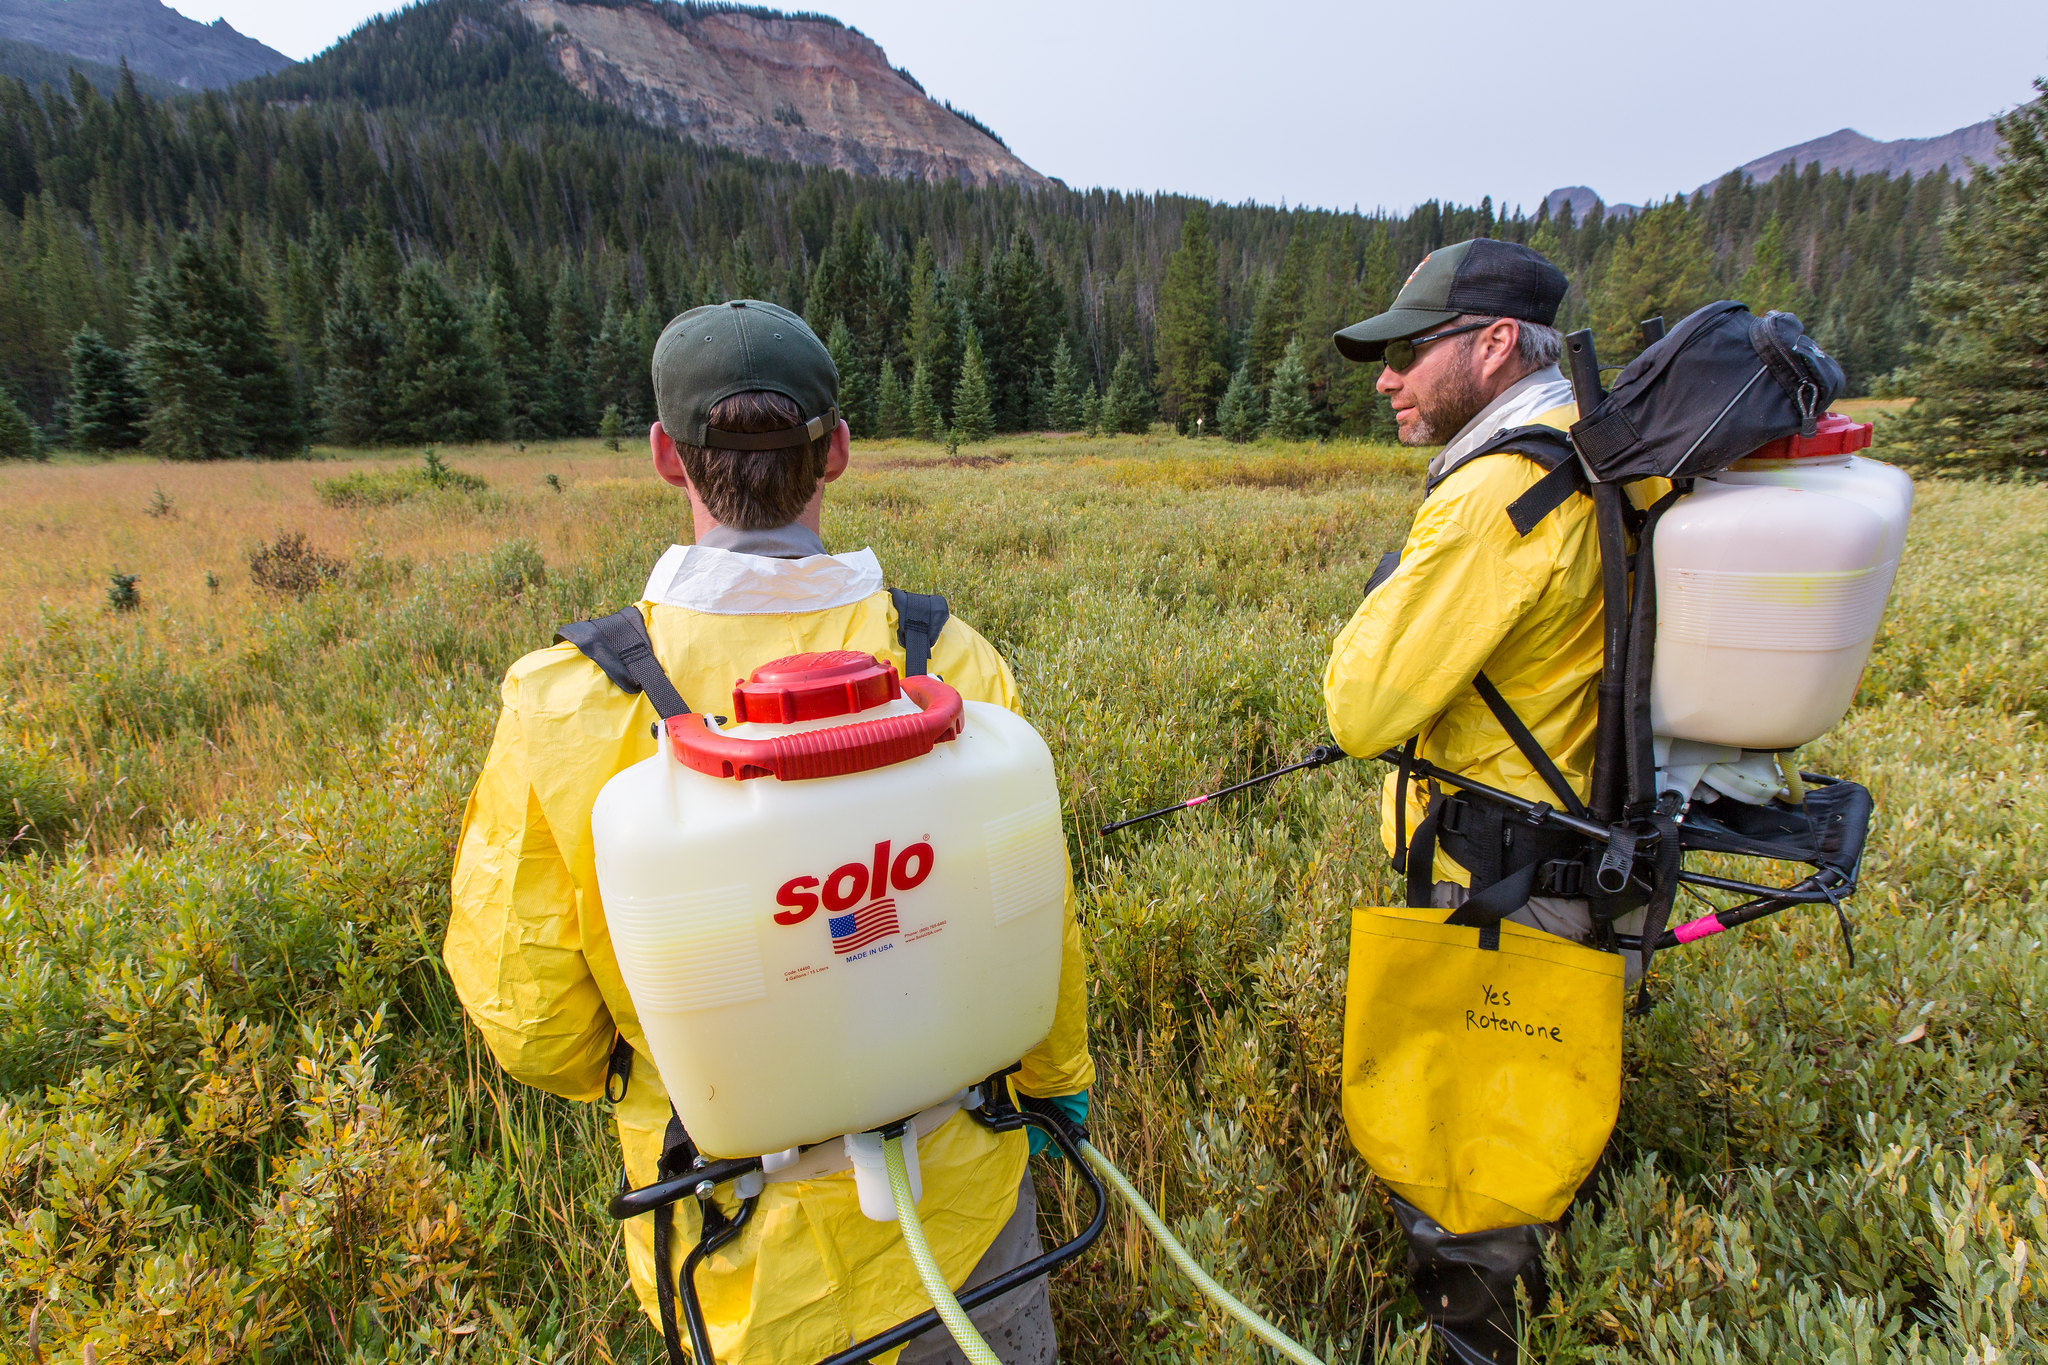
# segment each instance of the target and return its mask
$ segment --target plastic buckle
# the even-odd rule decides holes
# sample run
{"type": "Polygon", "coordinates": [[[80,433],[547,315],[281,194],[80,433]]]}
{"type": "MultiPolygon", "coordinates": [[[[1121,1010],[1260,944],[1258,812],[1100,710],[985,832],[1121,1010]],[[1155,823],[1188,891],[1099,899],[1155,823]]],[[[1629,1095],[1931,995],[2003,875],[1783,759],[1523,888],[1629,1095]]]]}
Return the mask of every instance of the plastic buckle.
{"type": "Polygon", "coordinates": [[[1586,896],[1585,866],[1582,861],[1567,858],[1551,860],[1542,864],[1537,873],[1536,886],[1539,894],[1566,899],[1580,899],[1586,896]]]}

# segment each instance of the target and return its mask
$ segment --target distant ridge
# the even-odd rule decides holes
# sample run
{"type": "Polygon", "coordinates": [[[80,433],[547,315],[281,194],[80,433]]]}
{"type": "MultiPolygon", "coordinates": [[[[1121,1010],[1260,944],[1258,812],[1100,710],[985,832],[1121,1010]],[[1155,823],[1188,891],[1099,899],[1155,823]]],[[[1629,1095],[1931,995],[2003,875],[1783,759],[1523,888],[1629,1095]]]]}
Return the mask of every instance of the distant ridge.
{"type": "MultiPolygon", "coordinates": [[[[1971,162],[1990,167],[2003,160],[1995,118],[1937,136],[1879,141],[1848,128],[1755,158],[1733,172],[1757,182],[1769,181],[1788,165],[1796,174],[1817,163],[1822,172],[1837,171],[1852,174],[1912,175],[1917,179],[1947,169],[1951,177],[1964,182],[1972,178],[1971,162]]],[[[1550,214],[1555,217],[1568,202],[1577,222],[1602,198],[1592,188],[1582,185],[1553,189],[1544,199],[1550,214]]],[[[1632,215],[1640,211],[1639,205],[1603,204],[1608,217],[1632,215]]],[[[1711,194],[1721,176],[1694,191],[1711,194]]]]}
{"type": "MultiPolygon", "coordinates": [[[[71,71],[76,70],[103,93],[111,95],[118,89],[120,78],[120,68],[27,42],[0,37],[0,76],[18,77],[34,91],[47,84],[60,91],[68,90],[71,71]]],[[[142,93],[159,99],[179,93],[179,88],[170,83],[130,69],[142,93]]]]}
{"type": "MultiPolygon", "coordinates": [[[[1787,165],[1802,173],[1807,165],[1818,163],[1823,172],[1834,170],[1858,174],[1885,173],[1894,176],[1910,173],[1918,179],[1946,167],[1953,178],[1967,181],[1972,175],[1969,162],[1995,166],[2002,158],[1995,120],[1987,120],[1935,137],[1878,141],[1848,128],[1762,156],[1741,166],[1738,171],[1752,180],[1768,181],[1787,165]]],[[[1700,187],[1710,191],[1712,183],[1700,187]]]]}
{"type": "Polygon", "coordinates": [[[183,16],[157,0],[0,0],[0,36],[115,67],[125,58],[133,70],[189,90],[222,88],[293,65],[292,59],[235,30],[223,18],[208,26],[183,16]]]}
{"type": "Polygon", "coordinates": [[[1629,204],[1605,204],[1595,190],[1585,186],[1571,186],[1552,190],[1545,198],[1545,207],[1551,217],[1557,217],[1566,204],[1570,204],[1575,222],[1583,222],[1595,204],[1600,204],[1607,217],[1632,216],[1640,211],[1638,206],[1629,204]]]}

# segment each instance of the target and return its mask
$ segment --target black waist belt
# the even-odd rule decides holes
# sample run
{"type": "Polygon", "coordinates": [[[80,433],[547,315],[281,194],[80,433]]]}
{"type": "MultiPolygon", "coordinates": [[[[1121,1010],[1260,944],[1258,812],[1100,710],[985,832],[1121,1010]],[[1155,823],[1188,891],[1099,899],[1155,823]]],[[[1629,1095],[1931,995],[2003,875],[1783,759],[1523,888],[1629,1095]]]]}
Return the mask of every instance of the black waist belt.
{"type": "MultiPolygon", "coordinates": [[[[1533,825],[1507,808],[1452,792],[1442,796],[1435,834],[1437,844],[1470,873],[1470,890],[1474,895],[1507,878],[1510,874],[1534,864],[1530,895],[1579,900],[1587,895],[1587,864],[1591,841],[1573,831],[1533,825]]],[[[1433,877],[1427,862],[1418,870],[1433,877]]]]}

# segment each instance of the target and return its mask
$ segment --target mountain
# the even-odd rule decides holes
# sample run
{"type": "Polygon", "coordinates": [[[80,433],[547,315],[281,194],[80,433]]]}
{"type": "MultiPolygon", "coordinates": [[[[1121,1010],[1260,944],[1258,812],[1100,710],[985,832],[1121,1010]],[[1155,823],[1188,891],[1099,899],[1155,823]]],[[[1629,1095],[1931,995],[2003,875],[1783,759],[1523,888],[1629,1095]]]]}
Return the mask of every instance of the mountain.
{"type": "MultiPolygon", "coordinates": [[[[103,93],[113,93],[120,84],[120,68],[27,42],[0,37],[0,76],[18,77],[33,90],[47,84],[61,91],[69,88],[71,71],[76,70],[103,93]]],[[[137,86],[145,93],[160,99],[180,92],[178,87],[149,75],[134,73],[137,86]]]]}
{"type": "Polygon", "coordinates": [[[1837,170],[1858,174],[1883,173],[1895,176],[1910,173],[1919,178],[1946,167],[1953,178],[1967,181],[1972,175],[1968,162],[1993,165],[2002,160],[1995,120],[1986,120],[1940,136],[1879,142],[1849,128],[1762,156],[1739,167],[1740,174],[1757,181],[1768,180],[1789,163],[1797,172],[1816,161],[1824,171],[1837,170]]]}
{"type": "Polygon", "coordinates": [[[236,31],[223,18],[208,26],[180,15],[159,0],[0,0],[0,36],[115,67],[125,58],[132,69],[187,89],[223,88],[254,77],[268,75],[293,64],[290,58],[236,31]]]}
{"type": "Polygon", "coordinates": [[[1610,218],[1634,216],[1639,210],[1638,206],[1629,204],[1606,204],[1594,190],[1585,186],[1572,186],[1552,190],[1545,198],[1545,206],[1550,216],[1556,217],[1564,205],[1569,203],[1575,221],[1582,222],[1595,204],[1600,204],[1606,216],[1610,218]]]}
{"type": "MultiPolygon", "coordinates": [[[[1796,175],[1817,162],[1822,172],[1840,172],[1851,175],[1884,174],[1895,178],[1908,173],[1919,179],[1946,168],[1952,180],[1967,181],[1972,175],[1969,162],[1992,166],[2003,160],[1995,118],[1934,137],[1878,141],[1848,128],[1759,157],[1739,167],[1734,173],[1759,184],[1770,181],[1788,165],[1796,175]]],[[[1572,186],[1551,190],[1545,201],[1552,216],[1568,201],[1578,221],[1601,197],[1588,186],[1572,186]]],[[[1609,217],[1634,215],[1639,207],[1625,204],[1604,204],[1609,217]]],[[[1701,185],[1695,193],[1712,194],[1720,180],[1701,185]]]]}
{"type": "Polygon", "coordinates": [[[546,60],[581,93],[695,140],[764,158],[897,179],[1036,186],[1049,183],[976,121],[930,98],[910,75],[891,66],[882,48],[856,30],[819,15],[786,16],[750,8],[647,2],[578,3],[573,0],[523,0],[511,8],[547,36],[546,60]]]}

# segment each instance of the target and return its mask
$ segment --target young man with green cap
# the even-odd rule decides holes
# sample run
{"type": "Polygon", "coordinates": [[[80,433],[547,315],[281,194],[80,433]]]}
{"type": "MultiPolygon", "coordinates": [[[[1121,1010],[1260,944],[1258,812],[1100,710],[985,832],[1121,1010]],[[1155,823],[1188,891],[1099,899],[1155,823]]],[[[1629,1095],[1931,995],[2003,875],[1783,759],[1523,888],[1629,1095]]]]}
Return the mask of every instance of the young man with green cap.
{"type": "MultiPolygon", "coordinates": [[[[772,304],[741,300],[685,312],[664,330],[652,359],[659,420],[650,430],[654,470],[688,497],[695,543],[671,546],[658,558],[637,608],[658,662],[686,703],[701,714],[727,710],[733,684],[760,664],[793,654],[858,649],[910,671],[904,623],[872,549],[830,555],[820,534],[823,497],[850,463],[849,431],[836,412],[838,377],[827,350],[799,317],[772,304]]],[[[459,836],[445,959],[465,1007],[501,1065],[517,1080],[580,1101],[611,1093],[627,1177],[636,1187],[655,1181],[672,1113],[621,977],[595,875],[589,816],[598,791],[616,773],[653,753],[653,708],[642,694],[624,692],[572,643],[522,657],[505,676],[498,729],[459,836]]],[[[703,1261],[694,1278],[720,1365],[796,1365],[825,1358],[927,1309],[897,1226],[866,1219],[841,1148],[827,1143],[773,1173],[740,1237],[703,1261]]],[[[954,1286],[981,1282],[1038,1254],[1035,1203],[1022,1133],[997,1134],[944,1105],[917,1120],[925,1222],[934,1251],[954,1286]]],[[[1054,1100],[1080,1120],[1094,1072],[1086,1044],[1084,968],[1070,884],[1059,1002],[1052,1030],[1014,1077],[1019,1092],[1054,1100]]],[[[934,639],[909,636],[962,697],[1019,709],[1010,668],[975,630],[949,614],[934,639]]],[[[973,1312],[981,1332],[1009,1365],[1050,1365],[1056,1354],[1046,1286],[1042,1278],[973,1312]]],[[[649,1217],[625,1224],[628,1270],[646,1313],[661,1324],[661,1276],[672,1285],[699,1234],[696,1201],[682,1203],[666,1267],[657,1267],[649,1217]]],[[[904,1347],[900,1360],[920,1365],[961,1359],[941,1328],[904,1347]]]]}
{"type": "MultiPolygon", "coordinates": [[[[1544,256],[1522,245],[1481,238],[1436,250],[1415,269],[1388,311],[1335,333],[1335,345],[1350,360],[1385,364],[1376,387],[1390,399],[1404,445],[1443,447],[1428,464],[1428,485],[1396,567],[1377,581],[1336,641],[1324,680],[1331,733],[1348,753],[1368,757],[1412,742],[1417,758],[1534,801],[1559,805],[1560,797],[1510,731],[1495,703],[1505,707],[1580,799],[1586,795],[1592,760],[1603,621],[1599,555],[1589,500],[1575,496],[1522,536],[1506,511],[1548,471],[1510,443],[1488,449],[1497,434],[1532,424],[1567,430],[1577,416],[1569,383],[1558,368],[1563,339],[1552,325],[1569,282],[1544,256]]],[[[1415,1286],[1449,1356],[1465,1365],[1515,1360],[1517,1279],[1539,1303],[1544,1294],[1539,1227],[1449,1228],[1397,1196],[1394,1209],[1408,1235],[1415,1286]]],[[[1501,867],[1500,848],[1480,844],[1531,836],[1502,826],[1492,810],[1390,775],[1383,800],[1383,838],[1422,903],[1453,910],[1479,891],[1469,867],[1501,867]],[[1428,822],[1433,797],[1458,811],[1428,822]]],[[[1583,944],[1595,925],[1574,869],[1558,858],[1540,864],[1530,896],[1508,919],[1583,944]]]]}

